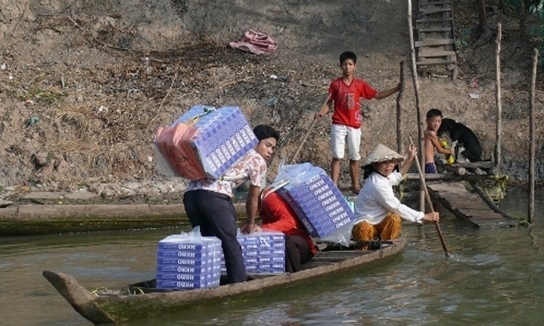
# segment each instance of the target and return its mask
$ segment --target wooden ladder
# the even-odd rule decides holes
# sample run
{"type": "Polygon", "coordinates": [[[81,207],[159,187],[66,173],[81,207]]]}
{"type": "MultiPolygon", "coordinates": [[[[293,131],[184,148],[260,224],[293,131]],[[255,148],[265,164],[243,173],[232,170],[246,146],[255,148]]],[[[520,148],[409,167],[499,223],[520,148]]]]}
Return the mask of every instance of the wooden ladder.
{"type": "Polygon", "coordinates": [[[453,30],[452,0],[419,0],[417,11],[418,11],[415,27],[417,38],[414,42],[417,58],[415,63],[419,73],[430,72],[439,67],[445,67],[447,72],[453,80],[457,78],[458,70],[457,60],[453,30]]]}

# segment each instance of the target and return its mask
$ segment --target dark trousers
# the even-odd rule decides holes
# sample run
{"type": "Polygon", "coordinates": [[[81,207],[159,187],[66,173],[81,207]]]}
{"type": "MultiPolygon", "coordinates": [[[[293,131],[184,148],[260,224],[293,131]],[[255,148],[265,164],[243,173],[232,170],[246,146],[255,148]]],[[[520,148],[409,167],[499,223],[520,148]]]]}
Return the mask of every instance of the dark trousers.
{"type": "Polygon", "coordinates": [[[296,272],[300,270],[302,264],[306,263],[312,259],[314,255],[312,254],[310,245],[306,242],[304,238],[300,236],[294,236],[286,235],[286,272],[296,272]]]}
{"type": "Polygon", "coordinates": [[[237,215],[234,206],[230,197],[224,194],[205,190],[195,190],[184,193],[183,201],[187,215],[193,228],[199,225],[202,236],[215,236],[222,241],[222,245],[229,284],[246,281],[246,274],[241,247],[236,237],[237,233],[237,215]]]}

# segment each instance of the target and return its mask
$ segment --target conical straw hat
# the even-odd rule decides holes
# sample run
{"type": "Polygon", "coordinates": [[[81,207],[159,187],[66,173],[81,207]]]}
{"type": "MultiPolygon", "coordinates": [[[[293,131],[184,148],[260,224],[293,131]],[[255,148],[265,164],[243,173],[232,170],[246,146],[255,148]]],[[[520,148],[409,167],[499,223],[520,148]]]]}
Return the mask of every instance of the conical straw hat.
{"type": "Polygon", "coordinates": [[[404,157],[391,149],[387,147],[382,144],[378,144],[376,148],[369,154],[361,166],[364,168],[372,164],[377,163],[394,160],[392,161],[400,162],[404,160],[404,157]]]}

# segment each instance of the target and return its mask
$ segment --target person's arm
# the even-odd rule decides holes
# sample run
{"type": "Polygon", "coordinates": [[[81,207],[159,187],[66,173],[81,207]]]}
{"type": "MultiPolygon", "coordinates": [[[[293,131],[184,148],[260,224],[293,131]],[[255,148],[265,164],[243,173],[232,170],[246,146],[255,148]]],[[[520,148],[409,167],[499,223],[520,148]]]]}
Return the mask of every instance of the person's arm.
{"type": "Polygon", "coordinates": [[[424,216],[422,220],[433,222],[439,222],[439,213],[437,212],[432,212],[424,214],[424,216]]]}
{"type": "Polygon", "coordinates": [[[454,148],[444,149],[440,144],[440,142],[437,135],[434,131],[428,131],[425,136],[426,136],[438,153],[446,155],[450,155],[454,154],[454,148]]]}
{"type": "Polygon", "coordinates": [[[404,177],[408,171],[412,164],[414,159],[417,154],[417,148],[414,144],[410,144],[409,146],[407,158],[403,161],[399,169],[399,171],[404,177]]]}
{"type": "Polygon", "coordinates": [[[255,152],[253,158],[248,160],[248,161],[251,166],[249,170],[249,175],[250,184],[248,192],[248,196],[246,202],[246,210],[247,218],[241,227],[241,231],[248,234],[253,232],[255,228],[255,219],[258,213],[259,205],[259,198],[262,184],[265,179],[267,170],[266,161],[260,155],[255,152]]]}
{"type": "Polygon", "coordinates": [[[241,228],[241,231],[249,234],[253,232],[255,228],[255,221],[258,211],[258,206],[260,191],[260,187],[254,185],[250,185],[248,195],[246,202],[246,212],[247,218],[241,228]]]}
{"type": "Polygon", "coordinates": [[[329,98],[318,113],[316,114],[315,118],[320,118],[326,115],[330,110],[332,103],[331,95],[329,94],[328,98],[329,98]]]}
{"type": "Polygon", "coordinates": [[[376,184],[375,189],[374,198],[378,204],[385,208],[389,211],[398,214],[402,218],[414,222],[421,223],[424,221],[439,221],[439,212],[434,212],[426,213],[419,211],[417,211],[401,203],[399,199],[395,196],[391,186],[382,183],[380,184],[376,184]]]}
{"type": "Polygon", "coordinates": [[[393,191],[390,185],[382,184],[376,185],[376,193],[374,194],[376,202],[389,211],[398,214],[402,218],[414,222],[420,222],[424,217],[424,213],[415,210],[401,203],[399,199],[395,196],[393,191]]]}
{"type": "Polygon", "coordinates": [[[378,91],[374,97],[375,98],[379,100],[390,96],[395,93],[401,90],[401,85],[399,82],[395,87],[388,90],[382,91],[378,91]]]}

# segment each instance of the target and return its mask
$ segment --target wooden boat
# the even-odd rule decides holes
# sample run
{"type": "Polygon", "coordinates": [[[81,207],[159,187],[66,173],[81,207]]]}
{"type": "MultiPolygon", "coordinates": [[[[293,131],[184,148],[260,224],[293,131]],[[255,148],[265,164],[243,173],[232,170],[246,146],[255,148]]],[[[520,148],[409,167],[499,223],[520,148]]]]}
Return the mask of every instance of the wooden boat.
{"type": "Polygon", "coordinates": [[[190,290],[149,292],[145,285],[153,281],[138,283],[118,291],[109,290],[105,293],[94,293],[81,286],[74,277],[66,274],[50,271],[43,271],[43,275],[72,306],[79,313],[84,317],[95,324],[113,323],[156,316],[165,313],[178,311],[186,307],[192,307],[199,304],[208,304],[228,298],[256,294],[272,288],[289,285],[362,265],[389,257],[402,251],[406,244],[406,238],[400,238],[395,240],[382,242],[380,248],[375,250],[361,250],[361,245],[350,245],[349,248],[329,245],[318,253],[309,263],[303,265],[304,269],[298,272],[272,275],[253,275],[249,281],[235,284],[223,285],[213,289],[200,289],[190,290]]]}

